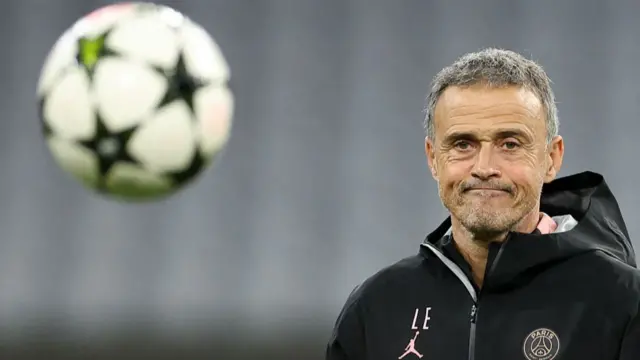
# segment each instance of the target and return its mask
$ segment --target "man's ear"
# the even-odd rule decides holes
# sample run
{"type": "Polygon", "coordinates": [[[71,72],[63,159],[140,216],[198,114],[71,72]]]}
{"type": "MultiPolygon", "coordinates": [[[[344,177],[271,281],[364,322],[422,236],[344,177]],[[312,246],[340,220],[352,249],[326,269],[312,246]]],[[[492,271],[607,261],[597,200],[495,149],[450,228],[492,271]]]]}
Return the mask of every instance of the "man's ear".
{"type": "Polygon", "coordinates": [[[432,141],[432,140],[427,137],[425,139],[425,152],[430,170],[433,178],[437,181],[438,181],[437,162],[435,156],[434,145],[432,141]]]}
{"type": "Polygon", "coordinates": [[[548,183],[555,179],[561,168],[563,160],[564,152],[564,145],[563,138],[559,135],[554,137],[552,141],[548,144],[547,149],[548,164],[545,173],[544,182],[548,183]]]}

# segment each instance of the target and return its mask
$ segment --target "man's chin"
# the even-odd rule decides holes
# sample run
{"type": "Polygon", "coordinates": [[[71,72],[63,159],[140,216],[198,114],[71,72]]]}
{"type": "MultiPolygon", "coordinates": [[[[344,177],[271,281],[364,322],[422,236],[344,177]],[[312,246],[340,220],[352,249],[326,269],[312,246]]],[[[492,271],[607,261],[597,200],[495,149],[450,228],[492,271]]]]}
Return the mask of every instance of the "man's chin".
{"type": "Polygon", "coordinates": [[[467,219],[466,221],[462,221],[462,225],[471,233],[481,238],[490,238],[495,237],[508,232],[511,228],[511,224],[509,224],[505,221],[495,221],[500,218],[498,214],[481,218],[467,219]]]}
{"type": "Polygon", "coordinates": [[[502,236],[508,232],[508,229],[503,228],[491,227],[482,227],[478,226],[476,227],[466,228],[473,236],[475,240],[485,241],[489,242],[502,237],[502,236]]]}

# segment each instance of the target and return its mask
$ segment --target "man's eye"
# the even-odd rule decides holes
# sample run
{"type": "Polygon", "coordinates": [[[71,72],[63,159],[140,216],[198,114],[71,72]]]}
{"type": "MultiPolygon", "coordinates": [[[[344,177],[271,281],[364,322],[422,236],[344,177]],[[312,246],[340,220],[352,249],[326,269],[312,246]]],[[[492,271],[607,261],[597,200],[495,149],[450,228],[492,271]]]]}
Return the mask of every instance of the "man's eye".
{"type": "Polygon", "coordinates": [[[514,150],[518,148],[519,148],[520,145],[516,142],[512,141],[507,141],[503,143],[503,147],[508,150],[514,150]]]}
{"type": "Polygon", "coordinates": [[[469,142],[465,141],[459,141],[455,143],[455,148],[458,150],[468,150],[471,146],[471,144],[469,142]]]}

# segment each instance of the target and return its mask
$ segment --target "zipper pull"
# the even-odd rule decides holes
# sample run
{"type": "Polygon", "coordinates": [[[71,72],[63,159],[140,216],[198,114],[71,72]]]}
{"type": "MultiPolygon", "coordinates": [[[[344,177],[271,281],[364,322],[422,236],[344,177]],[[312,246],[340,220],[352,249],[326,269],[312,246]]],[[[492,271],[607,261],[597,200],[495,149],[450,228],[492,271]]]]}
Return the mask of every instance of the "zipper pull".
{"type": "Polygon", "coordinates": [[[471,323],[474,323],[475,325],[477,314],[477,305],[475,304],[473,304],[471,309],[470,318],[471,323]]]}

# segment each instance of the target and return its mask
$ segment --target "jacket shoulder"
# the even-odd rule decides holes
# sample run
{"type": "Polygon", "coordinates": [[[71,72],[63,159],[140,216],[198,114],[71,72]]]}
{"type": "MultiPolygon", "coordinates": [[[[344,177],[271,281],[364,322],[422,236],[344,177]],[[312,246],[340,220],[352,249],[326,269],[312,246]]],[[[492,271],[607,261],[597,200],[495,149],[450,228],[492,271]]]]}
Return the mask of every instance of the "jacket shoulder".
{"type": "Polygon", "coordinates": [[[640,269],[630,265],[604,252],[597,251],[592,254],[587,263],[589,270],[587,274],[589,278],[589,285],[597,292],[608,294],[607,298],[616,303],[611,305],[621,309],[637,309],[640,302],[640,269]]]}
{"type": "Polygon", "coordinates": [[[590,261],[594,264],[596,264],[604,280],[604,278],[617,280],[616,285],[627,287],[638,292],[640,295],[640,269],[624,262],[615,257],[608,254],[602,251],[598,251],[593,254],[594,258],[590,261]]]}

